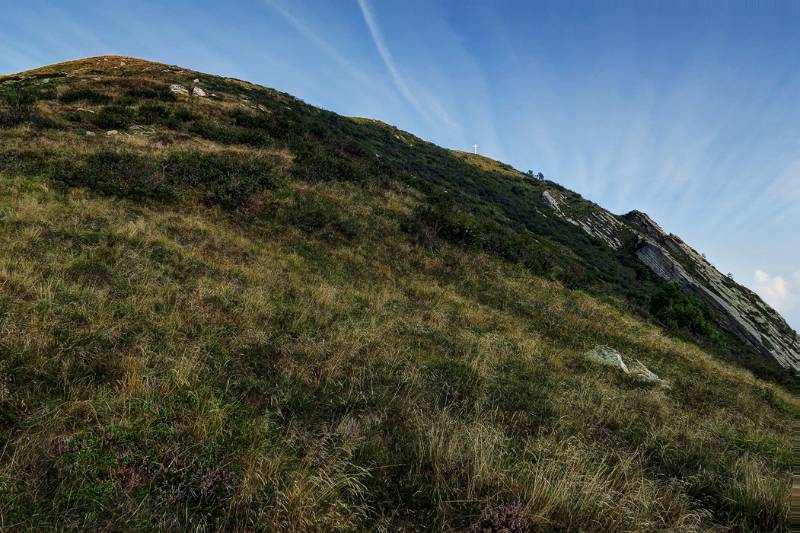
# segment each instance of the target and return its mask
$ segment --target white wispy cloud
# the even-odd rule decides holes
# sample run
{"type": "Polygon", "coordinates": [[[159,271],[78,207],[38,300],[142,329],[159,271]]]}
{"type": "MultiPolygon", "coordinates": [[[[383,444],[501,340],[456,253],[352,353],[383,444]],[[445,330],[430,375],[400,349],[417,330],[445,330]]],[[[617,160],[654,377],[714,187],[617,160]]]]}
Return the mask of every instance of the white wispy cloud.
{"type": "Polygon", "coordinates": [[[384,38],[370,5],[367,0],[357,0],[362,14],[379,54],[390,74],[396,89],[403,97],[428,123],[437,120],[455,128],[457,125],[449,116],[441,105],[433,99],[427,106],[418,99],[406,80],[401,74],[396,62],[384,38]]]}
{"type": "Polygon", "coordinates": [[[395,61],[391,53],[386,44],[381,31],[373,14],[370,6],[366,0],[358,0],[358,4],[377,49],[384,63],[389,71],[395,85],[398,90],[409,103],[421,114],[425,116],[426,112],[416,98],[399,72],[395,61]]]}
{"type": "Polygon", "coordinates": [[[265,4],[282,16],[290,25],[304,37],[330,58],[345,72],[357,81],[358,81],[360,86],[376,87],[373,79],[368,76],[359,69],[350,61],[334,46],[321,37],[319,33],[307,25],[303,21],[288,10],[279,2],[272,0],[265,0],[265,4]]]}

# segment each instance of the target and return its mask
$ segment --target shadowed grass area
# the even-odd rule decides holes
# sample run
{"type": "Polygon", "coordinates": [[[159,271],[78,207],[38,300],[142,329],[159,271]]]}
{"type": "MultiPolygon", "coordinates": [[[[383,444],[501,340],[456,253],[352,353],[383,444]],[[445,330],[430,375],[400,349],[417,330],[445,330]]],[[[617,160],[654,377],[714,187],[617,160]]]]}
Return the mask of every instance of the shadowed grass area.
{"type": "Polygon", "coordinates": [[[524,209],[541,186],[481,158],[449,153],[376,121],[349,120],[312,108],[276,91],[127,58],[125,69],[107,57],[31,72],[26,82],[55,95],[23,110],[27,115],[0,130],[0,472],[0,530],[115,530],[354,531],[465,530],[508,509],[541,531],[774,531],[788,528],[793,426],[799,411],[794,395],[716,357],[694,342],[672,336],[646,319],[646,308],[626,298],[622,286],[640,295],[657,289],[655,281],[567,224],[524,209]],[[672,386],[651,388],[585,360],[582,353],[598,344],[614,346],[629,360],[639,359],[672,386]],[[132,121],[130,130],[106,137],[92,118],[109,110],[132,121]],[[166,82],[190,84],[198,75],[209,98],[175,97],[166,82]]]}

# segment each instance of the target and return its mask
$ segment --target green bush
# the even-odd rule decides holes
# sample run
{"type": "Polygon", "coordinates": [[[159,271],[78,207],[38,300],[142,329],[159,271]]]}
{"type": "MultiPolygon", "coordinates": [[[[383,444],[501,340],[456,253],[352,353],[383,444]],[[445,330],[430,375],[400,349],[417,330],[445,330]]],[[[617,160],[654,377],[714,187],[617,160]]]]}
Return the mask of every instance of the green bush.
{"type": "Polygon", "coordinates": [[[121,106],[109,106],[104,108],[97,114],[92,117],[91,121],[97,126],[104,129],[126,129],[132,124],[132,112],[128,108],[121,106]]]}
{"type": "Polygon", "coordinates": [[[190,121],[194,119],[194,117],[190,109],[183,107],[179,107],[173,111],[173,118],[179,122],[186,122],[190,121]]]}
{"type": "Polygon", "coordinates": [[[243,128],[220,123],[212,120],[201,120],[192,124],[190,128],[191,132],[206,139],[223,144],[232,145],[241,144],[256,147],[265,147],[271,145],[271,137],[264,131],[256,129],[243,128]]]}
{"type": "Polygon", "coordinates": [[[274,187],[280,179],[272,159],[259,156],[244,156],[232,153],[219,153],[176,152],[168,156],[163,165],[164,173],[177,183],[189,187],[198,187],[207,192],[207,201],[232,209],[244,206],[257,189],[274,187]]]}
{"type": "Polygon", "coordinates": [[[715,338],[720,334],[713,324],[713,317],[708,306],[697,298],[684,292],[677,283],[666,283],[651,297],[649,307],[651,313],[666,327],[675,330],[686,330],[698,335],[702,335],[715,338]]]}
{"type": "Polygon", "coordinates": [[[59,98],[61,102],[65,103],[86,102],[96,104],[107,104],[111,102],[112,98],[108,95],[100,93],[92,89],[85,88],[81,89],[71,89],[62,94],[59,98]]]}
{"type": "MultiPolygon", "coordinates": [[[[421,237],[426,244],[432,244],[437,238],[463,246],[477,248],[497,255],[509,261],[520,263],[535,272],[542,274],[554,274],[554,264],[551,258],[553,254],[537,241],[535,237],[526,231],[513,229],[502,225],[489,218],[477,216],[462,209],[450,198],[440,194],[432,193],[428,204],[421,204],[403,225],[403,230],[421,237]]],[[[577,276],[573,283],[579,285],[583,280],[578,280],[580,269],[563,270],[577,276]]]]}
{"type": "Polygon", "coordinates": [[[35,94],[32,91],[15,86],[15,87],[0,94],[0,126],[5,126],[12,127],[32,120],[34,116],[35,104],[37,99],[35,94]]]}
{"type": "Polygon", "coordinates": [[[171,115],[170,110],[165,106],[161,104],[153,102],[148,102],[141,105],[137,112],[139,119],[143,123],[148,124],[163,123],[167,122],[171,115]]]}
{"type": "Polygon", "coordinates": [[[50,170],[55,178],[72,186],[87,186],[101,193],[137,197],[167,197],[171,195],[172,186],[159,171],[159,166],[155,160],[128,151],[101,150],[77,161],[60,161],[50,170]]]}
{"type": "Polygon", "coordinates": [[[259,115],[239,109],[231,113],[231,117],[237,126],[252,129],[269,129],[271,124],[270,118],[264,115],[259,115]]]}
{"type": "Polygon", "coordinates": [[[360,164],[320,151],[310,151],[302,154],[297,158],[293,173],[297,178],[312,181],[349,181],[356,182],[368,180],[369,175],[360,164]]]}
{"type": "Polygon", "coordinates": [[[166,86],[147,86],[143,87],[135,87],[128,89],[126,93],[128,97],[135,99],[155,99],[167,102],[172,102],[177,101],[177,96],[166,86]]]}

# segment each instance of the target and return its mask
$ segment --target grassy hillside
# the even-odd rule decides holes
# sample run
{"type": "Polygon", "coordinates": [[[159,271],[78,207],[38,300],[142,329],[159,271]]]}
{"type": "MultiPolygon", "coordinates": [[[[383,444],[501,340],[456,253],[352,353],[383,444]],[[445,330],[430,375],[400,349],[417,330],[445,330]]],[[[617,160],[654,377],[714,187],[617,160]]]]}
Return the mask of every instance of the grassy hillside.
{"type": "Polygon", "coordinates": [[[792,425],[798,414],[797,399],[779,387],[724,363],[697,344],[670,335],[639,314],[658,285],[649,275],[569,224],[530,208],[542,186],[488,160],[443,150],[386,125],[320,111],[281,93],[239,82],[125,58],[101,58],[60,65],[0,80],[8,102],[0,138],[0,392],[0,529],[430,530],[464,530],[505,510],[542,530],[781,530],[788,526],[792,425]],[[647,387],[585,360],[582,353],[598,344],[610,345],[659,373],[672,387],[647,387]],[[197,78],[207,97],[175,96],[168,83],[192,86],[197,78]]]}

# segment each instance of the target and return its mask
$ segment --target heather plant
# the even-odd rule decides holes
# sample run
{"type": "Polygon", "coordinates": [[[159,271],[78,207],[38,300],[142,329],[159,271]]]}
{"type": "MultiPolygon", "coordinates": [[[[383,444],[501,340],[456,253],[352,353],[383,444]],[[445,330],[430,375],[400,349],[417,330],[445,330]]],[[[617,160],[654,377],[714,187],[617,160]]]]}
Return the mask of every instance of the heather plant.
{"type": "Polygon", "coordinates": [[[524,511],[524,507],[520,502],[510,503],[484,509],[479,520],[473,527],[474,533],[527,533],[531,531],[531,524],[524,511]]]}
{"type": "Polygon", "coordinates": [[[33,91],[21,87],[15,84],[11,88],[0,91],[0,126],[8,127],[20,125],[25,122],[31,121],[34,116],[35,106],[37,98],[33,91]]]}

